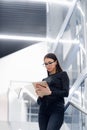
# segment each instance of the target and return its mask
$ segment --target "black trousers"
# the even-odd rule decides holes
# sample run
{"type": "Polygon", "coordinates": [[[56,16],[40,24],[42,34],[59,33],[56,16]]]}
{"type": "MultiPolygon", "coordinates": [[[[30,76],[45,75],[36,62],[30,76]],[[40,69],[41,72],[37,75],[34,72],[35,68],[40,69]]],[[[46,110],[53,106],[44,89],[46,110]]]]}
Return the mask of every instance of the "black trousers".
{"type": "Polygon", "coordinates": [[[47,104],[43,103],[45,104],[41,104],[39,111],[39,114],[38,118],[39,126],[40,130],[60,130],[61,127],[63,123],[64,117],[64,105],[61,106],[61,105],[55,103],[53,104],[49,104],[51,105],[47,104]]]}

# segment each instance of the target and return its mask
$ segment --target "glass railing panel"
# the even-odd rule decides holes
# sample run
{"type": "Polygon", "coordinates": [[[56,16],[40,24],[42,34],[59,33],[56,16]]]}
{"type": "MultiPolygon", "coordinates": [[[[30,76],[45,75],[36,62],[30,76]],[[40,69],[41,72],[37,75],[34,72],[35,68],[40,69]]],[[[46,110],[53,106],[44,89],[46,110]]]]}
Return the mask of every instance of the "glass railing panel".
{"type": "Polygon", "coordinates": [[[37,122],[37,120],[38,106],[36,102],[37,98],[35,94],[34,86],[33,86],[31,82],[21,81],[11,81],[9,89],[9,96],[8,94],[9,98],[9,121],[24,121],[37,122]],[[17,118],[16,113],[19,113],[17,118]],[[23,116],[21,117],[22,112],[23,112],[23,116]],[[16,108],[16,112],[15,110],[16,108]]]}
{"type": "Polygon", "coordinates": [[[36,102],[37,98],[38,97],[35,97],[34,87],[31,82],[23,81],[11,81],[10,83],[8,95],[8,99],[9,103],[8,108],[8,117],[9,127],[11,127],[11,130],[23,130],[21,129],[28,130],[38,130],[38,109],[39,107],[36,102]]]}
{"type": "Polygon", "coordinates": [[[51,37],[50,38],[55,40],[55,38],[56,38],[58,34],[65,19],[69,9],[71,7],[72,1],[65,0],[63,1],[59,1],[53,0],[55,1],[48,1],[47,4],[47,37],[51,37]]]}
{"type": "Polygon", "coordinates": [[[73,11],[68,22],[67,22],[65,30],[59,41],[60,43],[64,44],[68,44],[69,45],[70,44],[75,45],[79,43],[80,41],[80,43],[84,43],[84,33],[82,33],[84,30],[83,31],[84,27],[83,29],[84,25],[84,21],[85,17],[84,15],[85,15],[82,8],[80,1],[77,0],[77,4],[76,2],[74,9],[73,7],[73,11]]]}
{"type": "Polygon", "coordinates": [[[86,123],[87,125],[87,115],[83,113],[74,107],[70,105],[67,110],[66,110],[64,119],[64,123],[66,123],[68,130],[79,130],[77,129],[82,130],[86,130],[87,128],[86,123]]]}
{"type": "Polygon", "coordinates": [[[80,1],[77,1],[77,2],[74,8],[73,12],[70,17],[69,21],[67,22],[65,30],[62,31],[64,31],[59,40],[59,42],[58,42],[55,50],[57,50],[56,53],[57,53],[59,57],[58,57],[61,63],[63,68],[67,70],[70,75],[71,78],[72,76],[71,85],[76,81],[77,77],[82,70],[86,67],[86,51],[87,49],[85,47],[85,33],[84,35],[86,26],[85,18],[85,14],[84,10],[80,1]],[[60,49],[62,53],[61,55],[60,53],[60,49]]]}
{"type": "MultiPolygon", "coordinates": [[[[80,84],[78,88],[74,91],[73,92],[71,99],[69,100],[70,104],[71,104],[79,110],[83,112],[85,114],[87,114],[87,101],[86,94],[87,86],[86,82],[87,78],[87,74],[86,76],[83,77],[85,77],[81,83],[80,84]]],[[[79,80],[78,82],[80,82],[79,80]]]]}
{"type": "MultiPolygon", "coordinates": [[[[65,108],[65,123],[66,121],[68,122],[68,123],[67,124],[70,129],[71,130],[75,129],[78,130],[76,129],[82,130],[86,130],[87,128],[87,124],[86,126],[87,120],[87,97],[86,99],[87,93],[86,94],[87,90],[87,69],[85,68],[79,76],[73,85],[70,90],[70,93],[68,99],[67,99],[69,104],[67,108],[66,110],[65,108]],[[69,121],[72,120],[71,121],[69,124],[69,121]],[[66,118],[71,118],[69,119],[66,118]]],[[[66,104],[65,106],[67,106],[66,104]]]]}

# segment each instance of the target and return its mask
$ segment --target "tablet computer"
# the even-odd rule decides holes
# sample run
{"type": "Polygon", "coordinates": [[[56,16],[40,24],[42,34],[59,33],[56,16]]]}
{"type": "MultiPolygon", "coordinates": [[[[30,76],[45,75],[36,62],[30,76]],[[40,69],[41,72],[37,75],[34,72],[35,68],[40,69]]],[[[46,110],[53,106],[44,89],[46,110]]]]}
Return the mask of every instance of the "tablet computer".
{"type": "Polygon", "coordinates": [[[42,87],[46,88],[48,86],[46,81],[41,81],[39,82],[33,82],[33,87],[34,85],[35,89],[37,84],[41,86],[42,87]]]}

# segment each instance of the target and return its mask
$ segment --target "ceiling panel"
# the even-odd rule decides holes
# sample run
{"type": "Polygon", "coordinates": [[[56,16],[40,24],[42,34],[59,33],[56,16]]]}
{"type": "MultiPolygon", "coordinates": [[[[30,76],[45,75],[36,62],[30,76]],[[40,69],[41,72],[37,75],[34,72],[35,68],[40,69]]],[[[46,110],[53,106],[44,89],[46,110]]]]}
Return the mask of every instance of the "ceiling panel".
{"type": "MultiPolygon", "coordinates": [[[[41,37],[45,37],[46,35],[46,4],[44,3],[38,3],[26,1],[25,2],[17,1],[11,2],[13,1],[0,0],[0,36],[1,34],[5,35],[9,35],[26,36],[30,36],[41,37]]],[[[6,55],[12,53],[12,47],[14,51],[21,48],[28,46],[34,42],[31,43],[31,42],[27,44],[25,41],[20,41],[20,42],[16,40],[17,41],[0,40],[0,57],[2,57],[6,55]],[[4,53],[7,49],[8,53],[4,53]]]]}

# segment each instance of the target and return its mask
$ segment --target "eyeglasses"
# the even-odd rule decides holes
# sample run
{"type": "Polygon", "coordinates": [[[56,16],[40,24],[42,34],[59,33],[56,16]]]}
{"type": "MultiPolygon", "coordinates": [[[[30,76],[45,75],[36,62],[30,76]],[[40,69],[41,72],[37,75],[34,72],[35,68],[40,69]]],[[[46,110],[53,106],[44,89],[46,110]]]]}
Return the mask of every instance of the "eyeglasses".
{"type": "Polygon", "coordinates": [[[46,63],[42,64],[45,65],[45,66],[53,64],[55,61],[46,63]]]}

